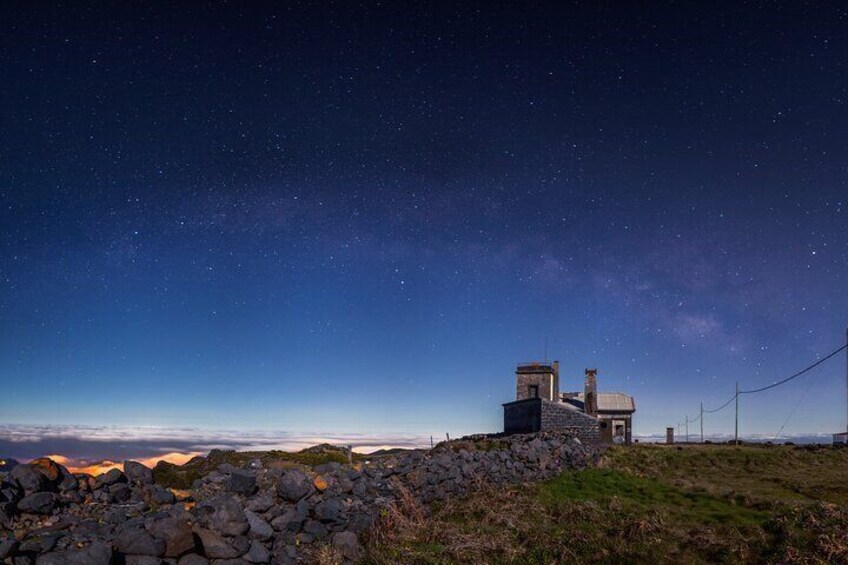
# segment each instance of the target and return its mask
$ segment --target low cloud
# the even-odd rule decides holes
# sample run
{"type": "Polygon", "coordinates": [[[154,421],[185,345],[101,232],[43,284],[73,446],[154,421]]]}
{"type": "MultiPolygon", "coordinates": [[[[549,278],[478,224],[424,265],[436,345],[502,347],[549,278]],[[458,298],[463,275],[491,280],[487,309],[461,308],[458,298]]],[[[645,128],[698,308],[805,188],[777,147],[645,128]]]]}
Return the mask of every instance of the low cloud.
{"type": "Polygon", "coordinates": [[[60,458],[67,466],[78,469],[93,466],[100,468],[101,462],[120,462],[129,458],[151,464],[159,460],[181,463],[194,456],[208,453],[211,449],[231,449],[239,451],[261,451],[274,449],[290,451],[297,451],[316,444],[352,445],[356,452],[366,453],[387,447],[415,448],[429,445],[429,438],[414,434],[343,434],[297,433],[282,431],[250,431],[130,426],[91,426],[53,425],[41,426],[0,424],[0,456],[25,461],[44,456],[60,458]]]}

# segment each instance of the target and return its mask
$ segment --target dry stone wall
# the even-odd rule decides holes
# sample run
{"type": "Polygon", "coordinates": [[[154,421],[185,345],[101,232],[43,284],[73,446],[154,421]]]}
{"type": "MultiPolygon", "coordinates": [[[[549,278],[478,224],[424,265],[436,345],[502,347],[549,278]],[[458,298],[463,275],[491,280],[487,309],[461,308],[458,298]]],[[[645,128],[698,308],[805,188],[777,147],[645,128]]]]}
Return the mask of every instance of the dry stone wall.
{"type": "Polygon", "coordinates": [[[243,468],[225,464],[196,481],[186,499],[178,500],[174,493],[154,483],[150,469],[133,462],[96,478],[73,474],[47,458],[0,473],[0,562],[15,565],[103,564],[124,563],[128,565],[168,564],[173,565],[284,563],[310,563],[319,544],[333,545],[348,563],[360,559],[362,535],[378,521],[381,512],[403,491],[425,503],[469,493],[483,483],[505,484],[546,479],[568,469],[580,469],[596,463],[603,447],[584,444],[561,432],[508,436],[475,436],[440,445],[433,450],[408,452],[352,466],[332,463],[310,467],[277,468],[255,461],[243,468]]]}

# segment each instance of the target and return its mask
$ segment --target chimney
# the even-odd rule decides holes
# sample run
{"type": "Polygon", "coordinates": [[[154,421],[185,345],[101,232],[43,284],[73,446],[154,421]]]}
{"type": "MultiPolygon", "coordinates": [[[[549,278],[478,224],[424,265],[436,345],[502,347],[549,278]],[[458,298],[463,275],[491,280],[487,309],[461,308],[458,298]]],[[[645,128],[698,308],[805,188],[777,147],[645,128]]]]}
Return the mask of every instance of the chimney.
{"type": "Polygon", "coordinates": [[[553,385],[553,389],[552,394],[554,402],[560,402],[559,381],[559,361],[555,360],[552,365],[554,378],[553,385]]]}
{"type": "Polygon", "coordinates": [[[592,369],[586,368],[585,373],[584,402],[584,412],[589,415],[596,416],[597,414],[597,369],[592,369]]]}

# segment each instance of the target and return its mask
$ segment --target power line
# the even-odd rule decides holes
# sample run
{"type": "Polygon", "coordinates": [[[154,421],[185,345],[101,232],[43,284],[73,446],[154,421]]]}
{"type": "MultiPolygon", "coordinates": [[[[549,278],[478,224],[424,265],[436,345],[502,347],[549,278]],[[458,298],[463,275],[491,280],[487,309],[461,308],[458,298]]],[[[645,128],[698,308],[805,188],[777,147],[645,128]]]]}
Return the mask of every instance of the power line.
{"type": "Polygon", "coordinates": [[[703,414],[712,414],[721,411],[735,401],[742,394],[754,394],[775,388],[793,380],[801,376],[825,362],[843,351],[848,350],[848,342],[834,351],[807,367],[779,381],[760,388],[748,390],[737,390],[733,396],[720,406],[712,410],[705,410],[702,408],[698,417],[688,421],[693,424],[703,417],[703,414]]]}
{"type": "Polygon", "coordinates": [[[806,368],[780,381],[758,389],[739,391],[739,394],[752,394],[762,392],[786,383],[800,376],[828,360],[847,348],[848,348],[848,344],[842,346],[833,352],[806,368]]]}

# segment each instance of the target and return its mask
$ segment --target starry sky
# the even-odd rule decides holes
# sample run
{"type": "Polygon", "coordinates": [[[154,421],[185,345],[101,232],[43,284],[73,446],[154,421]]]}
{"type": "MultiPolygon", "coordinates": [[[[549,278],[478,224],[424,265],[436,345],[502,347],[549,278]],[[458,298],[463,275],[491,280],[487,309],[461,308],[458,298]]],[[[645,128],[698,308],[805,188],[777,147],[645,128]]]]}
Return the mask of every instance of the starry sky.
{"type": "MultiPolygon", "coordinates": [[[[770,384],[845,344],[848,304],[848,15],[844,3],[672,3],[651,9],[634,3],[310,2],[63,3],[7,2],[0,13],[0,421],[9,426],[142,426],[437,436],[501,430],[501,404],[514,398],[515,363],[548,358],[562,361],[562,388],[580,389],[584,367],[598,367],[599,389],[625,391],[637,398],[636,435],[652,435],[728,400],[738,379],[743,389],[770,384]]],[[[845,427],[845,357],[839,356],[790,384],[742,401],[742,434],[824,433],[845,427]]],[[[733,432],[732,408],[706,418],[707,435],[733,432]]]]}

